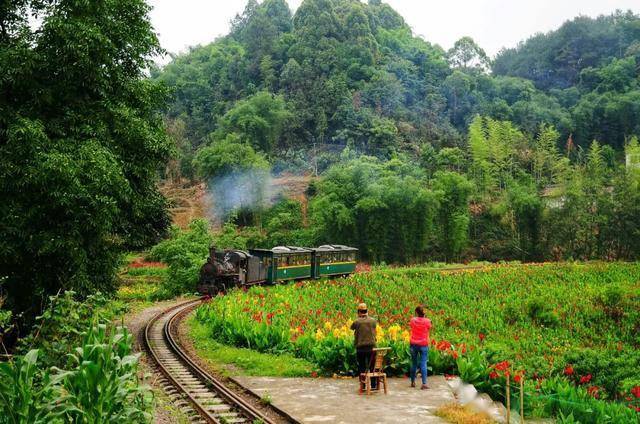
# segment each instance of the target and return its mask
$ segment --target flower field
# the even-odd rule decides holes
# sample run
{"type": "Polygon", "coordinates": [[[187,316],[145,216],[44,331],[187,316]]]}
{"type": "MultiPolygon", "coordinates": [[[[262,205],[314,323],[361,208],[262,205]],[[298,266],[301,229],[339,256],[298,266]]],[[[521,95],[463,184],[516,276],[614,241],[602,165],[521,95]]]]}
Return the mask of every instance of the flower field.
{"type": "MultiPolygon", "coordinates": [[[[638,409],[640,390],[640,265],[619,263],[566,264],[494,265],[476,269],[435,272],[425,268],[401,268],[356,274],[345,280],[316,281],[269,287],[256,287],[217,298],[197,310],[196,318],[210,327],[212,336],[223,342],[269,352],[289,352],[315,363],[321,373],[351,374],[355,367],[352,333],[348,330],[358,302],[367,302],[371,314],[379,320],[378,345],[392,347],[387,371],[398,376],[408,371],[408,322],[416,305],[423,304],[434,325],[428,366],[435,373],[457,374],[488,392],[498,396],[508,373],[518,381],[523,378],[538,398],[554,394],[562,389],[581,402],[597,401],[608,405],[606,415],[619,406],[621,416],[638,409]],[[603,399],[615,400],[614,404],[599,401],[603,399]]],[[[551,400],[536,402],[530,400],[527,408],[547,408],[547,415],[563,410],[562,402],[557,405],[551,400]]]]}

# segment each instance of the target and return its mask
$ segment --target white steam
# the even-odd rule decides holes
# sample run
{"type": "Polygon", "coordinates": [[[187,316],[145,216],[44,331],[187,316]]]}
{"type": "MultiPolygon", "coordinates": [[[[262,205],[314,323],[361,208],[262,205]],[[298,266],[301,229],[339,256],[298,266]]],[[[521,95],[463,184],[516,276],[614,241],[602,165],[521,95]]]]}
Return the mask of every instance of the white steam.
{"type": "Polygon", "coordinates": [[[256,169],[239,171],[212,178],[208,182],[208,187],[209,203],[211,206],[211,214],[210,219],[217,225],[222,223],[234,212],[240,210],[255,210],[270,205],[277,192],[273,185],[270,172],[266,170],[256,169]]]}

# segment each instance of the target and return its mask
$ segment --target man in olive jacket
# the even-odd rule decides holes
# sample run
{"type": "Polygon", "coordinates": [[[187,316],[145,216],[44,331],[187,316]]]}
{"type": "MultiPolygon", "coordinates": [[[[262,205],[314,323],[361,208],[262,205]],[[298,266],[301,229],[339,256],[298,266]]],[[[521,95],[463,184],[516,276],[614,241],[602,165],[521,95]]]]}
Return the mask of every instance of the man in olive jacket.
{"type": "MultiPolygon", "coordinates": [[[[360,376],[368,370],[372,372],[374,364],[372,354],[376,344],[376,320],[368,315],[367,305],[363,303],[358,305],[358,318],[352,323],[351,328],[354,332],[357,366],[358,364],[358,375],[360,376]]],[[[377,381],[372,381],[372,388],[375,388],[377,381]]],[[[361,385],[363,382],[362,377],[360,377],[361,385]]]]}

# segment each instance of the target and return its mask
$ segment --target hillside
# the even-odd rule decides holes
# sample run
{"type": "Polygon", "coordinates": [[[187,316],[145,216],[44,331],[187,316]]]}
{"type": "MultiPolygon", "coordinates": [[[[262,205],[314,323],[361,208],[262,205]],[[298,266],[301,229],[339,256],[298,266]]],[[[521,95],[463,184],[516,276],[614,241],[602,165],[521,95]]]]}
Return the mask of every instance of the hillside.
{"type": "Polygon", "coordinates": [[[640,110],[635,105],[640,97],[638,80],[640,20],[635,14],[618,12],[595,19],[579,17],[551,33],[535,36],[515,49],[502,51],[492,65],[481,47],[468,37],[461,38],[449,52],[414,35],[402,17],[388,5],[376,0],[366,3],[350,0],[305,0],[292,16],[285,0],[266,0],[261,3],[250,1],[243,14],[235,19],[230,33],[207,45],[194,47],[154,73],[154,78],[165,83],[174,94],[167,116],[173,126],[179,126],[186,167],[196,148],[232,133],[268,155],[277,156],[290,149],[311,149],[314,144],[349,145],[376,156],[387,156],[396,151],[413,152],[427,144],[437,148],[464,145],[468,125],[476,114],[513,122],[522,130],[533,135],[544,122],[558,128],[563,145],[571,134],[574,145],[586,147],[595,139],[620,150],[626,138],[639,132],[640,110]]]}

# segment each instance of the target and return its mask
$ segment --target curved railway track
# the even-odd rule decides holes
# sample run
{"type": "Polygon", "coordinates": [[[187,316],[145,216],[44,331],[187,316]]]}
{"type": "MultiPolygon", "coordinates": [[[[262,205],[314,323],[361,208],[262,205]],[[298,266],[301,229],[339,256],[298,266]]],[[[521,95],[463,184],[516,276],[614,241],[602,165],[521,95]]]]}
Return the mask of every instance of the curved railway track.
{"type": "Polygon", "coordinates": [[[188,356],[181,348],[174,338],[173,333],[180,318],[189,312],[202,301],[198,300],[181,303],[158,314],[149,321],[144,329],[144,341],[148,352],[165,380],[163,385],[169,396],[173,398],[182,411],[186,413],[193,422],[200,423],[218,423],[222,424],[241,423],[253,423],[276,424],[273,420],[208,373],[192,360],[188,356]]]}

